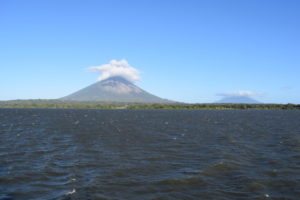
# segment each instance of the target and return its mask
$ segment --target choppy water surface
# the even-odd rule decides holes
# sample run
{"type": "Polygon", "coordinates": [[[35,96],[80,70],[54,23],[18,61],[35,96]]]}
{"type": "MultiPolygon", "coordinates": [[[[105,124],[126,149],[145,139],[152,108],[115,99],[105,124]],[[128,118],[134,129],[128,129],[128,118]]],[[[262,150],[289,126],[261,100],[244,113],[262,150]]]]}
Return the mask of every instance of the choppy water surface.
{"type": "Polygon", "coordinates": [[[218,200],[247,199],[300,199],[300,111],[257,111],[175,110],[82,110],[12,109],[0,109],[0,199],[49,199],[58,200],[85,199],[96,200],[107,199],[150,199],[214,199],[218,200]]]}

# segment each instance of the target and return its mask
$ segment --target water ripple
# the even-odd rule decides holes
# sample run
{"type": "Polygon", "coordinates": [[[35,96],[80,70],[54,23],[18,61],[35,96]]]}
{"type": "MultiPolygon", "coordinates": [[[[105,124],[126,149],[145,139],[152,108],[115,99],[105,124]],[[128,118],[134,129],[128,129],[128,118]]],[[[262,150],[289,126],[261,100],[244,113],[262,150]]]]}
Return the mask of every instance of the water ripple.
{"type": "Polygon", "coordinates": [[[29,199],[64,200],[81,199],[94,200],[137,199],[214,199],[218,200],[247,199],[281,199],[298,200],[300,195],[300,125],[300,111],[253,111],[165,110],[104,110],[22,109],[0,109],[0,200],[29,199]]]}

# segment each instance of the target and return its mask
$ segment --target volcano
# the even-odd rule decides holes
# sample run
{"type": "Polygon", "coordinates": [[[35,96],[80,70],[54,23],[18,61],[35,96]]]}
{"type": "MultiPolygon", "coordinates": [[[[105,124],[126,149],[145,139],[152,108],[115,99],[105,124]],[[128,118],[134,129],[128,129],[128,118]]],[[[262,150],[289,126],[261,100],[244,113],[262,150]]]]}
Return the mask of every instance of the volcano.
{"type": "Polygon", "coordinates": [[[129,81],[124,78],[120,76],[114,76],[101,81],[95,83],[74,93],[60,99],[62,100],[69,101],[85,101],[98,102],[121,103],[172,103],[172,101],[158,97],[143,90],[129,81]]]}

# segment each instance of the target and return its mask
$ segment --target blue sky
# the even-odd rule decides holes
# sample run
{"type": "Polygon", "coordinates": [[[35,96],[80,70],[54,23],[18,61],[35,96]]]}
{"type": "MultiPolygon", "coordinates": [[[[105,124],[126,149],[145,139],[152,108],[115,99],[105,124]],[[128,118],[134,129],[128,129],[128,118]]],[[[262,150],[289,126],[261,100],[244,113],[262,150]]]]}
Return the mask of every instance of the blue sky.
{"type": "Polygon", "coordinates": [[[252,92],[257,100],[268,103],[300,103],[300,1],[296,0],[205,0],[102,0],[25,0],[0,0],[0,100],[42,98],[58,98],[64,96],[95,82],[99,75],[89,72],[86,68],[108,63],[114,59],[119,60],[124,59],[141,72],[141,80],[135,84],[146,90],[161,97],[184,102],[214,102],[221,98],[220,94],[232,94],[239,91],[252,92]]]}

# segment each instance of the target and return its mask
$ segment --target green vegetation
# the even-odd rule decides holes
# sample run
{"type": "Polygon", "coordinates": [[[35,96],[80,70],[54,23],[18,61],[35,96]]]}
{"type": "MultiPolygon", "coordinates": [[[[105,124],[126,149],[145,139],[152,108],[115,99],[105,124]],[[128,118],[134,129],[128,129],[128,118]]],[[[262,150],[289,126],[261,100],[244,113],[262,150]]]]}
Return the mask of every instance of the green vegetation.
{"type": "Polygon", "coordinates": [[[77,109],[87,109],[91,108],[100,109],[111,109],[124,108],[125,104],[116,103],[98,102],[86,102],[72,101],[52,100],[14,100],[10,101],[0,101],[0,108],[59,108],[66,109],[64,108],[77,109]]]}
{"type": "Polygon", "coordinates": [[[129,103],[99,102],[83,102],[73,101],[51,100],[14,100],[12,101],[0,101],[0,108],[62,108],[85,109],[216,109],[220,110],[231,109],[252,109],[263,110],[261,109],[268,110],[300,110],[300,104],[185,104],[181,103],[167,104],[147,104],[129,103]]]}
{"type": "Polygon", "coordinates": [[[293,110],[300,109],[300,105],[298,104],[154,104],[150,105],[129,105],[128,108],[133,109],[140,109],[138,108],[147,109],[212,109],[217,110],[236,109],[255,109],[260,110],[258,109],[270,110],[272,109],[277,110],[293,110]]]}

